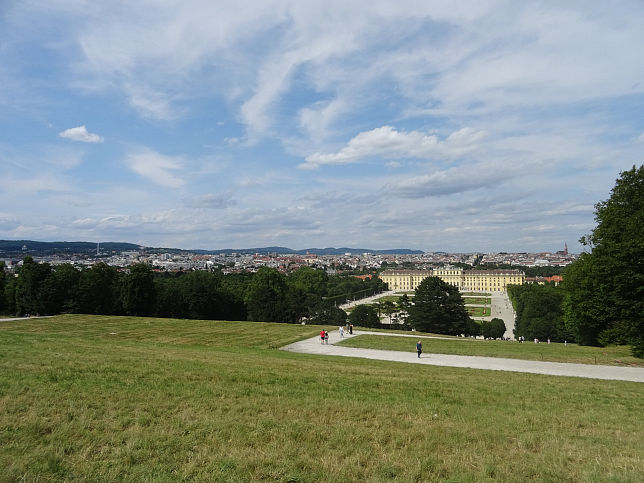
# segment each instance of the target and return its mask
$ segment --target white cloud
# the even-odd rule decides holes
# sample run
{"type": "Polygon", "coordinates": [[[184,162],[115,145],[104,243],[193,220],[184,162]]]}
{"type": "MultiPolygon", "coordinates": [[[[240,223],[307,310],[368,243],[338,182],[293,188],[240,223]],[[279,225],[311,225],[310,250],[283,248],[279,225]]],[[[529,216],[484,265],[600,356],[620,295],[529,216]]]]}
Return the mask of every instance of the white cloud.
{"type": "Polygon", "coordinates": [[[175,107],[171,99],[162,92],[154,91],[151,88],[143,89],[129,85],[124,88],[129,98],[130,105],[136,109],[142,117],[159,120],[172,120],[178,118],[180,114],[179,110],[175,107]]]}
{"type": "Polygon", "coordinates": [[[299,113],[299,119],[300,125],[307,133],[310,138],[315,142],[322,140],[328,135],[328,131],[338,117],[342,115],[348,108],[346,101],[343,99],[337,98],[329,102],[321,103],[317,103],[309,107],[302,108],[299,113]]]}
{"type": "Polygon", "coordinates": [[[644,143],[644,132],[643,132],[636,138],[636,142],[640,143],[644,143]]]}
{"type": "Polygon", "coordinates": [[[389,187],[388,190],[391,194],[406,198],[423,198],[433,196],[438,196],[447,195],[484,188],[488,188],[492,185],[498,183],[501,175],[492,170],[480,170],[470,166],[462,167],[446,170],[433,172],[433,173],[414,177],[403,180],[389,187]]]}
{"type": "Polygon", "coordinates": [[[209,193],[204,195],[196,196],[186,202],[186,205],[190,207],[205,208],[222,209],[236,204],[236,202],[233,198],[231,193],[209,193]]]}
{"type": "Polygon", "coordinates": [[[103,142],[103,138],[97,134],[91,133],[88,132],[85,125],[81,125],[81,126],[70,128],[59,133],[59,136],[65,138],[75,141],[90,143],[98,143],[103,142]]]}
{"type": "Polygon", "coordinates": [[[184,185],[185,181],[179,176],[176,173],[182,170],[184,166],[184,158],[167,156],[150,150],[144,150],[142,151],[128,155],[125,160],[130,169],[147,179],[159,185],[171,188],[178,188],[184,185]]]}
{"type": "Polygon", "coordinates": [[[316,153],[306,157],[306,163],[301,164],[299,168],[314,169],[322,165],[337,165],[353,163],[363,158],[373,156],[386,157],[391,156],[409,158],[419,158],[430,159],[434,157],[441,158],[459,156],[470,150],[484,137],[485,133],[469,128],[464,128],[451,134],[445,139],[441,141],[437,135],[416,131],[398,131],[390,126],[384,126],[357,135],[348,142],[346,147],[335,153],[328,154],[316,153]]]}

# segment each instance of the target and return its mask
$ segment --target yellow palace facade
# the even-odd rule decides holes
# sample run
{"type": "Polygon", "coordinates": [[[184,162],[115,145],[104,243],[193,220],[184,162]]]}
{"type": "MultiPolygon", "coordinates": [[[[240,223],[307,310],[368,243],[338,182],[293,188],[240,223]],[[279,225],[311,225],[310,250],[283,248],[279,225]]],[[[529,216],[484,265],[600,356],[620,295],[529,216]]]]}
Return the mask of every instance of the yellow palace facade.
{"type": "Polygon", "coordinates": [[[413,291],[426,278],[430,276],[439,277],[445,282],[464,291],[505,291],[508,285],[519,285],[525,283],[525,274],[518,270],[464,270],[460,268],[447,267],[430,270],[386,270],[379,275],[380,279],[388,284],[389,290],[402,291],[413,291]]]}

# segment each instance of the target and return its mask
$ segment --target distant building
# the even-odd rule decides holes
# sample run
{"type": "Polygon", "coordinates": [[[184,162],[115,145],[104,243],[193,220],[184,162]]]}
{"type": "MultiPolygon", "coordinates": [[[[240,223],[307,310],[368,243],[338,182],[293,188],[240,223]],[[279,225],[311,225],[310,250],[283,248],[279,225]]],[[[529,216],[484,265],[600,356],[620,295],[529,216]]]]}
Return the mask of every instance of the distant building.
{"type": "Polygon", "coordinates": [[[424,279],[431,276],[437,277],[460,290],[468,291],[505,291],[508,285],[522,285],[525,281],[525,274],[518,270],[465,270],[453,267],[446,267],[432,270],[387,270],[381,273],[380,277],[388,286],[390,290],[407,291],[414,291],[424,279]]]}
{"type": "Polygon", "coordinates": [[[553,275],[555,276],[547,277],[540,276],[534,277],[528,277],[525,279],[525,283],[530,284],[538,284],[543,285],[546,283],[554,283],[555,286],[562,282],[563,278],[559,275],[553,275]]]}

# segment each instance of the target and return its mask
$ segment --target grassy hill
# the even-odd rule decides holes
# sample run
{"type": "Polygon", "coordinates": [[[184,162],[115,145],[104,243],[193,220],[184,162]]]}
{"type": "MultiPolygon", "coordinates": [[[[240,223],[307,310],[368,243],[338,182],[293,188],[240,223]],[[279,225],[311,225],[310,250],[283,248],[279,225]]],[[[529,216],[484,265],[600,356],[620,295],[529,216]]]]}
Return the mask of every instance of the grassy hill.
{"type": "Polygon", "coordinates": [[[642,446],[644,403],[642,384],[484,371],[306,355],[275,350],[280,346],[316,334],[320,329],[313,326],[114,317],[64,316],[45,319],[0,323],[0,472],[3,481],[32,480],[277,481],[478,481],[483,480],[638,481],[644,472],[644,450],[642,446]]]}

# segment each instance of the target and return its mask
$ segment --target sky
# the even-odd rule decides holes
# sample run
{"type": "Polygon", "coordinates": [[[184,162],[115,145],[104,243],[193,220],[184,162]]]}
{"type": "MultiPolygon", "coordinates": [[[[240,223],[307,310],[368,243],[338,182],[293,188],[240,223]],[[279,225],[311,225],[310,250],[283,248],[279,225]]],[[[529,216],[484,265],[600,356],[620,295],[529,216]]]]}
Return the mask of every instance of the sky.
{"type": "Polygon", "coordinates": [[[577,240],[595,227],[594,204],[608,198],[619,173],[644,163],[644,1],[590,1],[350,1],[88,0],[0,0],[0,238],[51,241],[131,242],[147,246],[208,249],[284,246],[295,249],[315,247],[405,248],[449,252],[536,252],[584,249],[577,240]]]}

